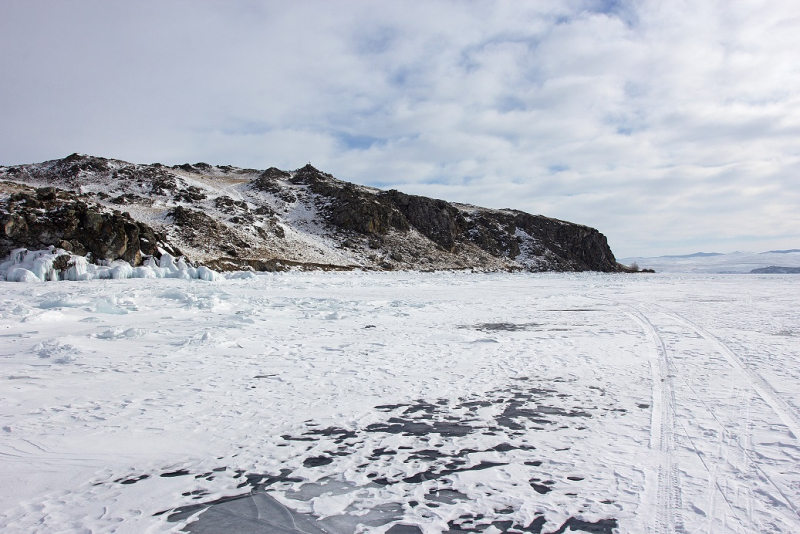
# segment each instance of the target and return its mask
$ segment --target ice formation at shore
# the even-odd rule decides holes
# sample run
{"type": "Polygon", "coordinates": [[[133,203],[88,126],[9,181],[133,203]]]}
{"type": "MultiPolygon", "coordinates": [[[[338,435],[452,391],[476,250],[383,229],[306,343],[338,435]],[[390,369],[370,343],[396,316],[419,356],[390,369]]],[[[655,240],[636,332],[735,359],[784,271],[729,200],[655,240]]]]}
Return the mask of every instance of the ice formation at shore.
{"type": "Polygon", "coordinates": [[[79,281],[98,279],[160,278],[195,279],[213,281],[224,277],[221,274],[205,266],[195,267],[189,264],[182,258],[175,258],[167,253],[163,253],[160,259],[148,257],[141,266],[134,267],[124,260],[117,260],[94,265],[87,257],[71,254],[63,249],[55,248],[44,250],[31,251],[21,248],[13,251],[0,265],[0,280],[12,282],[79,281]]]}

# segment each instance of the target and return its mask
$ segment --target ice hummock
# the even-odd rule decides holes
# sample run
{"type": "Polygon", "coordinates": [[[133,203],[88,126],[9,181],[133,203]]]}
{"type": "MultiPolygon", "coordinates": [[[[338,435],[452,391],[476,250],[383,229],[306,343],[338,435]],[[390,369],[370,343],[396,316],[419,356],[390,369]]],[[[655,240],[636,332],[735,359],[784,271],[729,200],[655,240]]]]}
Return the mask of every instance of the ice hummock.
{"type": "Polygon", "coordinates": [[[153,257],[146,258],[141,266],[134,267],[124,260],[102,261],[97,264],[91,262],[88,257],[72,254],[63,249],[51,247],[45,250],[30,251],[24,248],[15,249],[0,265],[0,280],[12,282],[79,281],[98,279],[161,278],[195,279],[214,281],[223,277],[219,273],[205,266],[195,267],[191,265],[182,257],[176,258],[168,253],[163,253],[160,259],[153,257]]]}

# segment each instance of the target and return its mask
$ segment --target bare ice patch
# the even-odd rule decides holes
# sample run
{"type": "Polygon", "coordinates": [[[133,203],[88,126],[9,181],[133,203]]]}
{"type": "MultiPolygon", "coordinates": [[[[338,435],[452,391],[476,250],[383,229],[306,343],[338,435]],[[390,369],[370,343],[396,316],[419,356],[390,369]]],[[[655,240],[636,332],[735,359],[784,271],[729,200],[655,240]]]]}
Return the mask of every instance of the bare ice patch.
{"type": "MultiPolygon", "coordinates": [[[[515,493],[541,495],[554,491],[580,498],[582,487],[597,484],[591,472],[581,472],[572,464],[569,448],[560,453],[545,445],[541,451],[537,445],[549,432],[588,431],[584,421],[602,417],[616,408],[590,390],[578,397],[561,386],[546,386],[523,379],[503,388],[478,396],[375,406],[377,413],[385,414],[385,420],[349,430],[342,428],[311,428],[298,435],[283,435],[286,444],[304,444],[305,450],[293,465],[271,474],[256,474],[219,467],[218,474],[232,474],[248,492],[202,502],[208,491],[198,489],[195,497],[200,503],[167,511],[169,521],[181,521],[201,511],[197,519],[186,526],[187,533],[238,532],[259,528],[273,532],[345,534],[375,528],[382,532],[424,532],[432,511],[445,520],[440,525],[441,532],[542,532],[548,521],[545,514],[531,516],[520,499],[508,499],[508,488],[515,487],[515,493]],[[488,477],[471,475],[492,472],[488,477]],[[342,480],[342,472],[348,473],[346,481],[342,480]],[[483,480],[495,480],[487,486],[483,480]],[[588,401],[592,407],[580,405],[588,401]]],[[[611,533],[618,525],[613,517],[591,522],[571,516],[552,532],[581,531],[611,533]]],[[[184,472],[200,482],[213,473],[196,474],[184,472]]]]}

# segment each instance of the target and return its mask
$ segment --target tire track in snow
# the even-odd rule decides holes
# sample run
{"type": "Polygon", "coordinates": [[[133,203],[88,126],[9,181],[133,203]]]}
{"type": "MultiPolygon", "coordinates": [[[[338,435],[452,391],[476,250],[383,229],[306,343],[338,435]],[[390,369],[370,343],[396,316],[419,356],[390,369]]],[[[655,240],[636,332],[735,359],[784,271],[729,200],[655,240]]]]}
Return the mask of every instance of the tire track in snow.
{"type": "Polygon", "coordinates": [[[659,463],[655,492],[651,484],[644,499],[650,509],[655,509],[654,522],[651,531],[657,533],[671,533],[683,530],[682,519],[676,512],[680,513],[681,503],[680,485],[677,465],[674,458],[675,440],[675,400],[668,354],[663,340],[649,319],[638,309],[626,306],[629,310],[628,315],[641,326],[650,341],[651,351],[651,365],[653,384],[653,400],[650,436],[650,448],[659,451],[659,463]]]}
{"type": "MultiPolygon", "coordinates": [[[[632,312],[631,316],[643,326],[657,354],[656,358],[650,360],[653,365],[657,359],[659,365],[658,371],[654,371],[654,402],[656,398],[655,392],[660,389],[665,402],[669,403],[671,423],[667,440],[664,439],[664,427],[663,414],[660,429],[655,427],[655,413],[657,409],[654,403],[654,420],[650,433],[661,433],[659,449],[668,453],[666,466],[662,461],[659,472],[659,488],[657,493],[659,512],[666,502],[672,508],[662,517],[672,516],[673,520],[664,527],[664,521],[656,517],[655,532],[685,532],[682,516],[674,518],[674,510],[680,509],[683,504],[677,462],[675,458],[675,435],[678,424],[675,414],[676,402],[672,380],[677,374],[677,368],[670,357],[663,339],[650,319],[637,309],[627,306],[632,312]],[[670,475],[667,479],[662,474],[668,470],[670,475]],[[659,388],[656,380],[661,380],[663,385],[659,388]]],[[[680,428],[698,459],[709,476],[709,512],[706,525],[708,532],[712,532],[716,506],[714,497],[718,491],[736,521],[740,521],[737,512],[716,480],[717,463],[710,465],[705,456],[697,447],[686,425],[679,423],[680,428]]],[[[720,435],[729,433],[705,401],[683,376],[683,381],[699,402],[705,407],[722,430],[720,435]]],[[[668,408],[662,407],[661,412],[665,413],[668,408]]],[[[749,456],[744,449],[745,456],[749,456]]]]}
{"type": "MultiPolygon", "coordinates": [[[[691,332],[710,343],[723,358],[733,369],[745,374],[744,387],[749,392],[754,392],[772,408],[782,421],[786,423],[785,417],[791,418],[795,416],[791,407],[780,399],[779,394],[755,372],[747,368],[737,355],[720,340],[695,323],[676,313],[666,311],[658,306],[659,313],[684,326],[691,332]],[[762,392],[771,390],[775,404],[783,403],[785,407],[784,415],[782,415],[762,392]],[[760,391],[757,386],[760,382],[763,386],[760,391]]],[[[754,456],[750,442],[751,436],[747,435],[748,441],[743,445],[718,418],[716,412],[687,380],[682,377],[686,385],[698,401],[704,406],[721,430],[721,433],[733,441],[744,456],[745,461],[761,481],[771,486],[782,498],[783,504],[800,518],[800,509],[776,482],[768,475],[754,456]]],[[[681,423],[685,435],[710,477],[715,478],[717,465],[708,463],[703,454],[697,448],[686,426],[681,423]]],[[[747,486],[742,488],[746,493],[747,504],[742,510],[746,512],[750,527],[756,525],[753,514],[753,488],[747,486]]],[[[717,482],[713,484],[727,504],[738,524],[741,528],[741,518],[728,498],[727,493],[717,482]]],[[[748,396],[744,402],[745,421],[749,422],[751,418],[752,396],[748,396]]],[[[719,459],[726,462],[731,469],[742,470],[726,456],[720,453],[719,459]]],[[[708,529],[713,528],[713,513],[709,518],[708,529]]],[[[674,363],[668,359],[668,365],[675,371],[674,363]]],[[[651,322],[642,314],[642,318],[652,326],[651,322]]],[[[794,433],[791,424],[786,424],[790,431],[794,433]]],[[[662,349],[667,352],[661,340],[662,349]]],[[[638,309],[634,312],[641,313],[638,309]]]]}
{"type": "MultiPolygon", "coordinates": [[[[794,410],[780,397],[778,392],[758,374],[747,366],[727,345],[712,334],[692,321],[676,313],[663,312],[665,315],[682,323],[691,330],[714,346],[717,350],[732,367],[740,371],[744,375],[751,390],[756,392],[763,401],[768,404],[789,430],[796,440],[800,435],[800,423],[794,410]]],[[[800,519],[800,509],[775,481],[761,468],[758,462],[754,459],[750,444],[751,436],[747,436],[747,445],[743,445],[739,440],[735,441],[751,467],[758,472],[760,477],[776,490],[783,498],[787,507],[792,510],[800,519]]],[[[717,422],[724,433],[731,437],[730,432],[717,418],[713,410],[709,407],[698,397],[717,422]]],[[[752,524],[753,520],[752,499],[751,489],[748,488],[748,516],[752,524]]],[[[746,419],[749,423],[751,416],[751,397],[748,397],[746,404],[746,419]]],[[[727,502],[725,494],[720,487],[720,491],[727,502]]]]}
{"type": "Polygon", "coordinates": [[[795,439],[800,439],[800,418],[792,407],[781,398],[779,393],[755,371],[749,368],[744,361],[724,343],[712,334],[692,321],[676,313],[665,313],[681,322],[712,344],[723,357],[735,368],[745,375],[750,385],[773,410],[788,428],[795,439]]]}

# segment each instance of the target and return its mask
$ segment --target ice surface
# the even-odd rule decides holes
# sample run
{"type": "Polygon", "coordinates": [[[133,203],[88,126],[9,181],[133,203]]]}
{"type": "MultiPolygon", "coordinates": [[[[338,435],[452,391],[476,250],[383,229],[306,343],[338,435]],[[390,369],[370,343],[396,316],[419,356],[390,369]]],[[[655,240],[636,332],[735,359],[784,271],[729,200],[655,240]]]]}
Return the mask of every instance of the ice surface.
{"type": "MultiPolygon", "coordinates": [[[[0,418],[0,529],[4,532],[62,532],[265,531],[346,533],[531,532],[800,532],[800,308],[800,278],[742,275],[667,275],[384,273],[250,274],[209,284],[197,279],[104,278],[78,283],[0,284],[0,418]]],[[[149,269],[183,270],[175,259],[149,269]]]]}

